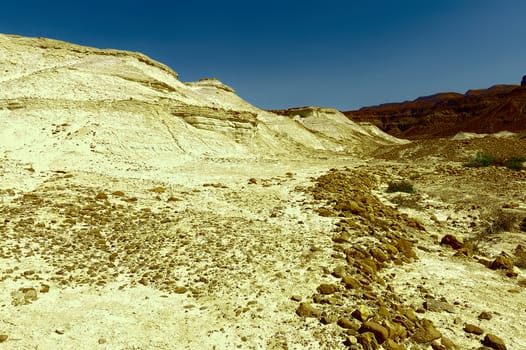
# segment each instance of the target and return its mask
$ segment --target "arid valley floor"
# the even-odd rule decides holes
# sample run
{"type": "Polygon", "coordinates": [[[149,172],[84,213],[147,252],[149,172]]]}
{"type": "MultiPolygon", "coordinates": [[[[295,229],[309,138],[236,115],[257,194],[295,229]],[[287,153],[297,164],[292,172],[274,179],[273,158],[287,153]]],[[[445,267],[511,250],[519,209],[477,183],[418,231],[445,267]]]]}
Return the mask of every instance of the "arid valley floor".
{"type": "Polygon", "coordinates": [[[393,139],[378,130],[344,121],[336,111],[316,111],[293,118],[268,114],[242,102],[216,80],[184,85],[163,67],[138,55],[98,51],[56,42],[1,36],[0,44],[17,54],[3,59],[5,69],[17,71],[0,82],[0,241],[0,349],[526,349],[526,170],[513,170],[502,166],[470,167],[463,165],[479,151],[506,157],[524,155],[526,139],[519,134],[473,135],[409,142],[393,139]],[[20,65],[22,55],[37,54],[26,47],[35,47],[43,66],[20,65]],[[411,182],[414,192],[387,192],[390,183],[411,182]],[[118,81],[128,84],[126,92],[120,90],[118,81]]]}

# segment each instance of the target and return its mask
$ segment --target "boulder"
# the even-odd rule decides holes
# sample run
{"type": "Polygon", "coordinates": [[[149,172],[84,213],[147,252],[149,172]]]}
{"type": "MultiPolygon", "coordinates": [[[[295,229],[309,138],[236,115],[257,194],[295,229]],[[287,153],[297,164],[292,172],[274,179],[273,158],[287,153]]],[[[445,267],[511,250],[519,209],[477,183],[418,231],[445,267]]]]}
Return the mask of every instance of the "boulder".
{"type": "Polygon", "coordinates": [[[316,318],[320,316],[321,312],[309,303],[305,302],[302,302],[297,309],[296,312],[299,316],[304,317],[312,317],[316,318]]]}
{"type": "Polygon", "coordinates": [[[507,349],[502,339],[492,334],[487,334],[484,338],[482,342],[482,344],[490,348],[497,350],[505,350],[507,349]]]}

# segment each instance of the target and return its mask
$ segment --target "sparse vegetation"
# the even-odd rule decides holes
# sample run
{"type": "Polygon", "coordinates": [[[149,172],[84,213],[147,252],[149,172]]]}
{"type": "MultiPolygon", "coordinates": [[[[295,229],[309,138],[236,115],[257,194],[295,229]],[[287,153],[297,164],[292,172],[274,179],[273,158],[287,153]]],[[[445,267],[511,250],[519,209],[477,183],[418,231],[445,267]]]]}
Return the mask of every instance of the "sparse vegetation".
{"type": "Polygon", "coordinates": [[[388,185],[388,187],[386,191],[389,193],[399,192],[410,193],[414,193],[414,189],[413,185],[410,181],[406,180],[401,180],[399,181],[391,181],[388,185]]]}
{"type": "Polygon", "coordinates": [[[469,161],[469,162],[465,163],[465,166],[470,167],[487,167],[491,165],[496,165],[498,162],[498,158],[490,154],[481,152],[477,152],[474,158],[469,161]]]}
{"type": "Polygon", "coordinates": [[[505,166],[510,169],[515,170],[520,170],[524,169],[524,162],[526,162],[526,157],[512,157],[508,159],[507,159],[505,163],[505,166]]]}
{"type": "Polygon", "coordinates": [[[493,166],[504,166],[510,169],[515,170],[520,170],[524,169],[524,162],[526,162],[526,157],[510,157],[506,159],[501,159],[491,154],[482,152],[477,152],[474,158],[463,165],[470,167],[476,167],[474,168],[493,166]]]}

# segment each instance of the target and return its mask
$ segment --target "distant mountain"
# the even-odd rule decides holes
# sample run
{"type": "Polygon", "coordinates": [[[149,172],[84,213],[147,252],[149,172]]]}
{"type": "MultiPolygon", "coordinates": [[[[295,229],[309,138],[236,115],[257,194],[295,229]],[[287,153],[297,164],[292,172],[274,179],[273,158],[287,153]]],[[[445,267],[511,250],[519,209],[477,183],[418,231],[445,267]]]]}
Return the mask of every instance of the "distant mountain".
{"type": "Polygon", "coordinates": [[[501,131],[520,132],[526,131],[526,76],[520,85],[496,85],[487,89],[469,90],[465,94],[453,93],[440,93],[429,96],[420,97],[413,101],[408,101],[400,103],[391,103],[362,108],[356,111],[348,111],[343,113],[354,121],[372,123],[384,131],[394,136],[409,139],[420,139],[452,136],[460,132],[493,133],[501,131]]]}

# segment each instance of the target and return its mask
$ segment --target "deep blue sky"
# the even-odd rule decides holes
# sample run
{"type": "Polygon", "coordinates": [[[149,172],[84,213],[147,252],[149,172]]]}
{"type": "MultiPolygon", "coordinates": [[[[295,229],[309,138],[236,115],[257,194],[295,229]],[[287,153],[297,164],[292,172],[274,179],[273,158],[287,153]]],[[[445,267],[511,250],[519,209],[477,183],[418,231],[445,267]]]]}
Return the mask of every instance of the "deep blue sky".
{"type": "Polygon", "coordinates": [[[121,1],[29,1],[3,1],[0,11],[0,33],[48,37],[90,46],[140,51],[170,66],[178,72],[182,81],[193,81],[205,77],[215,77],[234,88],[241,97],[262,108],[273,109],[307,105],[328,106],[346,110],[379,103],[405,100],[442,91],[464,92],[471,88],[481,88],[500,83],[517,84],[526,72],[526,1],[522,0],[325,0],[205,1],[143,1],[139,0],[121,1]]]}

